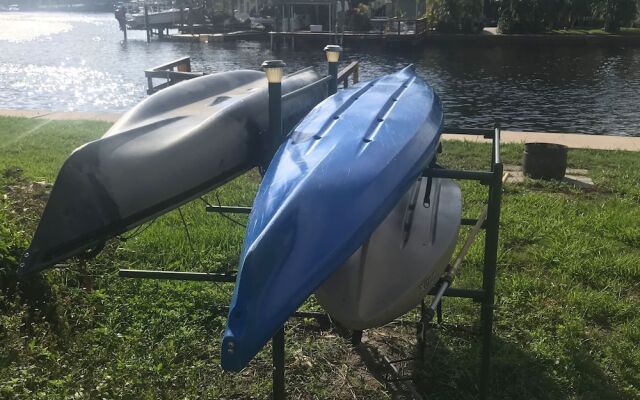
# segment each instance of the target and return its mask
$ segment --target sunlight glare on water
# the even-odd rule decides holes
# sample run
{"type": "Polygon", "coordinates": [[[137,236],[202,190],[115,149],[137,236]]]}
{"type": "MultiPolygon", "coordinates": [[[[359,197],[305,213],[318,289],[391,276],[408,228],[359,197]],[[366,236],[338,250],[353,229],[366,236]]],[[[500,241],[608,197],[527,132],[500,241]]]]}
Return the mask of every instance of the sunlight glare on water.
{"type": "Polygon", "coordinates": [[[0,69],[0,75],[12,82],[6,89],[8,95],[16,98],[16,106],[28,108],[31,103],[36,102],[40,99],[55,99],[57,108],[70,111],[90,109],[101,109],[106,110],[127,108],[131,103],[130,99],[136,97],[136,87],[134,83],[102,71],[82,66],[52,66],[1,64],[0,69]],[[100,82],[100,86],[96,86],[94,82],[100,82]],[[57,97],[63,92],[63,97],[57,97]]]}
{"type": "Polygon", "coordinates": [[[80,14],[50,13],[0,13],[0,41],[4,41],[18,43],[45,37],[50,40],[52,35],[71,31],[73,28],[73,23],[79,22],[99,25],[104,23],[104,19],[80,14]]]}
{"type": "MultiPolygon", "coordinates": [[[[375,78],[413,63],[419,75],[432,85],[443,101],[446,124],[462,126],[490,126],[499,118],[504,126],[515,130],[580,132],[600,134],[640,135],[640,47],[574,46],[493,46],[457,45],[453,46],[429,46],[402,51],[379,46],[365,49],[346,48],[341,61],[343,65],[355,59],[360,62],[360,75],[363,80],[375,78]]],[[[44,109],[48,110],[124,112],[147,96],[144,70],[184,56],[191,56],[193,70],[210,73],[240,69],[258,69],[262,61],[273,58],[286,60],[288,73],[311,65],[326,72],[325,58],[320,46],[316,49],[270,51],[268,42],[192,43],[158,41],[155,37],[149,44],[143,31],[129,31],[126,43],[112,13],[28,12],[0,12],[0,108],[44,109]]]]}
{"type": "Polygon", "coordinates": [[[41,21],[34,22],[26,21],[8,21],[0,18],[0,23],[2,27],[0,31],[0,41],[21,42],[29,41],[42,36],[47,36],[58,33],[70,31],[73,28],[71,24],[59,22],[41,21]]]}

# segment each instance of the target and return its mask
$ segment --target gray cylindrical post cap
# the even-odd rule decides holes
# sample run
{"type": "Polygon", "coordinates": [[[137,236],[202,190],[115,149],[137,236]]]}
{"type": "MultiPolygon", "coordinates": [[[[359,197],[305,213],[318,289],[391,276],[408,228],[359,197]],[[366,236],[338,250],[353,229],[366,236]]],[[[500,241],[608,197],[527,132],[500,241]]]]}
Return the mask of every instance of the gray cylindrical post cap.
{"type": "Polygon", "coordinates": [[[287,65],[281,60],[268,60],[263,62],[261,66],[263,69],[276,68],[283,68],[287,65]]]}
{"type": "Polygon", "coordinates": [[[284,73],[284,67],[287,65],[281,60],[268,60],[263,62],[262,67],[265,71],[267,79],[270,84],[277,84],[281,83],[284,73]]]}
{"type": "Polygon", "coordinates": [[[327,61],[330,63],[336,63],[338,62],[340,57],[340,53],[342,52],[342,47],[338,45],[328,45],[324,48],[325,54],[326,52],[327,61]]]}
{"type": "Polygon", "coordinates": [[[343,50],[341,46],[337,45],[327,45],[324,49],[325,52],[342,52],[343,50]]]}

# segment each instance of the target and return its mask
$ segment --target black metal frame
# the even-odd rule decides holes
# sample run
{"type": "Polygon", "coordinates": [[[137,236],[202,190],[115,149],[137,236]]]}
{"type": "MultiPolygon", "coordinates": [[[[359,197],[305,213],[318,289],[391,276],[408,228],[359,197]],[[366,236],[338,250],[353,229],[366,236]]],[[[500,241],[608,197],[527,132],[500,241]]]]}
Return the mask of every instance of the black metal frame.
{"type": "MultiPolygon", "coordinates": [[[[467,180],[474,180],[488,186],[488,197],[486,210],[480,219],[462,218],[461,225],[476,225],[480,229],[485,229],[483,278],[481,289],[452,288],[451,285],[455,276],[457,266],[447,271],[436,287],[431,290],[429,294],[435,296],[428,308],[422,301],[419,340],[420,356],[423,356],[424,342],[424,328],[436,315],[438,324],[442,322],[442,297],[468,298],[481,304],[481,315],[480,332],[482,343],[479,372],[479,398],[484,400],[488,397],[490,388],[491,368],[491,352],[495,298],[495,283],[496,279],[499,229],[504,167],[500,158],[500,126],[497,122],[493,129],[457,128],[444,128],[443,133],[473,135],[482,136],[487,139],[492,139],[492,145],[491,166],[489,171],[471,171],[430,168],[424,171],[423,176],[467,180]]],[[[463,253],[458,261],[462,261],[466,253],[463,253]]],[[[469,246],[476,237],[471,236],[469,246]]],[[[362,337],[360,332],[357,337],[362,337]]]]}
{"type": "MultiPolygon", "coordinates": [[[[462,134],[483,136],[493,141],[490,171],[471,171],[436,168],[428,168],[423,172],[423,177],[474,180],[488,186],[488,199],[486,220],[481,223],[481,229],[485,229],[483,281],[481,289],[451,288],[452,278],[442,280],[437,287],[431,290],[429,294],[435,296],[430,307],[425,307],[423,302],[420,325],[425,326],[436,314],[439,323],[442,319],[442,297],[468,298],[481,303],[481,326],[482,346],[479,376],[480,398],[486,400],[489,391],[491,368],[491,348],[493,325],[497,255],[502,186],[503,165],[500,159],[500,128],[497,123],[495,129],[444,128],[443,133],[454,134],[462,134]]],[[[120,269],[119,277],[227,283],[236,282],[236,273],[176,272],[120,269]]],[[[273,366],[272,381],[273,399],[286,399],[285,380],[285,340],[284,326],[272,337],[272,352],[273,366]]],[[[206,212],[247,214],[251,213],[251,207],[207,205],[206,212]]],[[[291,317],[314,318],[320,322],[329,323],[331,319],[325,313],[296,311],[291,317]]],[[[351,339],[353,344],[358,345],[362,336],[362,331],[355,331],[351,339]]],[[[478,223],[477,219],[462,218],[461,225],[474,225],[478,223]]],[[[228,307],[224,307],[219,311],[227,311],[228,307]]]]}

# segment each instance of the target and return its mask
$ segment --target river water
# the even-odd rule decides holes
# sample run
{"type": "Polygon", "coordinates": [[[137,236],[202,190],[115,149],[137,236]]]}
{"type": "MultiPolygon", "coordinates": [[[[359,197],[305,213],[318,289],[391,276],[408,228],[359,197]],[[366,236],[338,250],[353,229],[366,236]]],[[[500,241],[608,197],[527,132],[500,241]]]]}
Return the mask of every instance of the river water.
{"type": "MultiPolygon", "coordinates": [[[[483,47],[466,45],[430,47],[404,52],[379,49],[346,49],[343,60],[361,60],[361,78],[367,79],[392,71],[414,62],[420,75],[432,85],[441,97],[445,107],[447,124],[462,126],[489,126],[498,117],[506,127],[517,130],[576,132],[640,136],[640,48],[588,46],[505,46],[483,47]]],[[[287,62],[289,71],[311,65],[325,69],[323,51],[270,51],[266,43],[246,42],[218,44],[163,42],[156,40],[146,44],[144,31],[131,31],[127,43],[123,41],[113,14],[55,13],[0,13],[0,108],[26,108],[77,111],[124,111],[145,97],[146,83],[142,70],[184,56],[191,56],[193,70],[211,72],[243,68],[256,69],[264,59],[280,58],[287,62]]]]}

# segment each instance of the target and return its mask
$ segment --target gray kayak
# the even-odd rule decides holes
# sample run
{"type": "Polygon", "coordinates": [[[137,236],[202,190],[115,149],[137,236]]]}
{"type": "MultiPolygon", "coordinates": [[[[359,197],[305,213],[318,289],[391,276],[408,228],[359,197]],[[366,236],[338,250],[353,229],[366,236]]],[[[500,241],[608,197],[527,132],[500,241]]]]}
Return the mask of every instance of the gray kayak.
{"type": "Polygon", "coordinates": [[[422,300],[440,279],[449,262],[456,245],[461,218],[462,200],[460,188],[455,182],[447,179],[432,179],[429,205],[424,204],[425,194],[428,187],[427,178],[421,178],[406,194],[365,243],[334,273],[315,292],[317,300],[334,319],[347,328],[361,330],[383,325],[408,312],[422,300]]]}
{"type": "MultiPolygon", "coordinates": [[[[209,75],[182,82],[150,96],[125,114],[101,138],[75,149],[61,168],[30,246],[20,263],[20,273],[38,272],[71,256],[83,254],[99,248],[107,240],[206,193],[256,166],[266,166],[283,138],[273,138],[268,135],[268,100],[266,75],[260,71],[242,70],[209,75]]],[[[285,77],[282,84],[283,94],[296,92],[283,101],[283,128],[286,133],[328,94],[326,84],[309,85],[321,79],[320,74],[309,68],[285,77]]]]}

